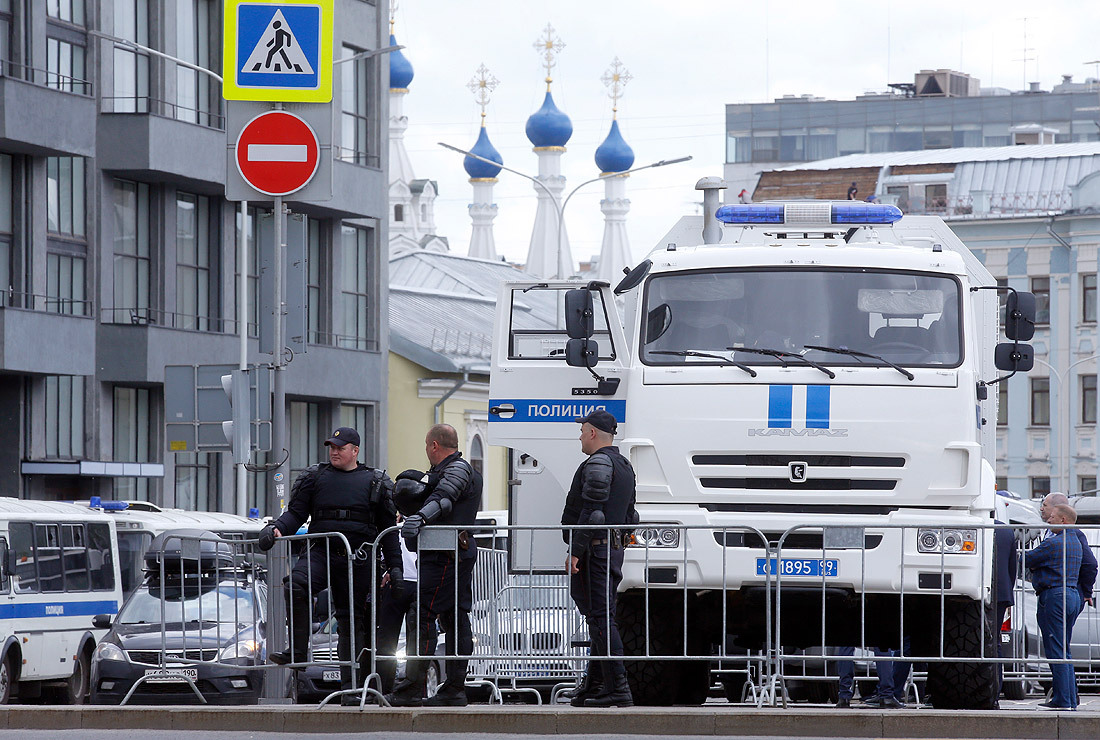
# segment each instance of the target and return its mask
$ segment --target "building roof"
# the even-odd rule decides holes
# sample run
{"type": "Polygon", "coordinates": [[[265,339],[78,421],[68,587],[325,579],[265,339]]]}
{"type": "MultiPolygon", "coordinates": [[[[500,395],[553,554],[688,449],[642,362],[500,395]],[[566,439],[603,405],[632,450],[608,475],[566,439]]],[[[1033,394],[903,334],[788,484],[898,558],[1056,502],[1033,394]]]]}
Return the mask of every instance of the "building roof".
{"type": "MultiPolygon", "coordinates": [[[[530,276],[507,263],[436,252],[414,251],[395,256],[390,261],[389,325],[391,351],[434,372],[459,372],[489,374],[494,316],[500,283],[505,280],[529,280],[530,276]]],[[[554,328],[556,324],[556,306],[552,297],[543,292],[534,292],[524,296],[523,303],[527,307],[525,328],[554,328]]]]}
{"type": "Polygon", "coordinates": [[[774,168],[771,171],[814,170],[828,170],[872,167],[941,164],[956,164],[966,162],[979,162],[1076,157],[1088,157],[1100,155],[1100,142],[1081,142],[1064,144],[1024,145],[997,147],[967,147],[899,152],[861,153],[774,168]]]}

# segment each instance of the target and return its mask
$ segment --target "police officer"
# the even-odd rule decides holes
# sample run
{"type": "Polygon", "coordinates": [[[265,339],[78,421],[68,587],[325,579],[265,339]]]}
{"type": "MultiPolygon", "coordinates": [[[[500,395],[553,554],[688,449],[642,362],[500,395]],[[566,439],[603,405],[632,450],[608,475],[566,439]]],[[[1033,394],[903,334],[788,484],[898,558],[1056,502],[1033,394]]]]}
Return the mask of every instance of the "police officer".
{"type": "Polygon", "coordinates": [[[618,656],[615,660],[598,661],[598,670],[590,660],[584,679],[571,696],[571,705],[592,707],[634,706],[622,659],[623,646],[615,621],[617,590],[622,578],[624,524],[629,529],[638,522],[635,510],[635,476],[632,466],[613,443],[618,424],[612,414],[597,409],[581,420],[580,449],[590,457],[576,470],[566,501],[562,517],[563,537],[569,548],[566,565],[570,576],[570,588],[572,599],[587,622],[590,639],[590,653],[595,656],[618,656]],[[573,525],[607,525],[609,529],[569,529],[573,525]]]}
{"type": "MultiPolygon", "coordinates": [[[[349,661],[370,645],[367,604],[371,595],[372,547],[378,532],[396,525],[396,512],[392,499],[392,482],[384,472],[358,462],[360,436],[353,428],[340,427],[324,443],[329,452],[329,462],[312,466],[301,473],[295,481],[286,511],[260,533],[260,549],[269,550],[279,536],[296,533],[303,522],[309,517],[311,534],[338,532],[346,537],[351,549],[349,554],[338,539],[328,538],[313,540],[307,555],[298,559],[290,574],[285,592],[290,626],[291,645],[288,650],[272,654],[271,661],[276,664],[307,662],[311,630],[309,597],[329,588],[338,627],[338,656],[341,661],[349,661]],[[348,580],[350,566],[355,603],[349,604],[348,580]],[[354,612],[354,636],[349,622],[354,612]]],[[[382,537],[382,549],[391,585],[398,587],[403,583],[401,553],[395,529],[382,537]]],[[[350,666],[341,666],[341,689],[353,689],[350,666]]],[[[345,703],[359,703],[356,697],[344,696],[345,703]]]]}
{"type": "MultiPolygon", "coordinates": [[[[410,645],[415,644],[417,655],[429,655],[430,625],[438,616],[442,630],[447,633],[447,655],[471,655],[473,647],[469,613],[472,607],[472,575],[477,553],[476,542],[467,530],[458,530],[456,550],[450,551],[425,550],[418,553],[419,591],[418,638],[406,641],[410,645]]],[[[473,526],[482,495],[482,476],[460,455],[456,430],[448,424],[437,424],[428,431],[425,442],[426,454],[431,466],[423,480],[423,504],[414,511],[410,505],[401,533],[411,549],[415,549],[422,526],[429,525],[473,526]]],[[[394,706],[466,706],[465,685],[468,659],[451,659],[446,662],[446,680],[433,697],[423,700],[426,678],[427,660],[408,660],[406,676],[386,698],[394,706]]],[[[407,481],[403,479],[397,492],[399,501],[403,501],[407,481]]]]}

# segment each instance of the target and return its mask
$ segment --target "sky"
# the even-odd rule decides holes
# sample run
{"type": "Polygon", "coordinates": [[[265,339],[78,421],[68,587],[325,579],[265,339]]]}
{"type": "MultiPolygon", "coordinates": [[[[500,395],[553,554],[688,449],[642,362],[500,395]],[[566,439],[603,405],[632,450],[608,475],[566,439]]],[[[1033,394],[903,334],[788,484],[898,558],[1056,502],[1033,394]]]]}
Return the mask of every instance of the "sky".
{"type": "MultiPolygon", "coordinates": [[[[634,256],[641,260],[681,216],[700,212],[694,185],[701,176],[721,176],[725,157],[724,106],[729,103],[766,102],[789,93],[845,100],[870,91],[885,91],[890,82],[911,82],[919,69],[951,68],[978,77],[982,85],[1020,89],[1037,80],[1046,91],[1070,73],[1077,82],[1097,75],[1100,56],[1100,4],[1078,0],[946,2],[939,0],[865,3],[794,0],[775,2],[719,0],[398,0],[395,33],[416,73],[404,106],[410,123],[404,139],[416,176],[437,181],[436,232],[448,238],[453,252],[466,255],[472,226],[467,211],[472,192],[460,156],[436,145],[441,141],[469,150],[477,139],[481,111],[466,86],[482,63],[500,81],[486,110],[488,134],[507,166],[530,175],[537,175],[538,159],[524,133],[525,120],[541,106],[546,87],[542,58],[533,46],[549,22],[564,45],[552,72],[554,101],[572,120],[574,131],[561,162],[567,192],[599,173],[592,157],[612,124],[612,103],[600,78],[617,56],[632,76],[619,103],[619,127],[635,153],[635,166],[690,155],[692,162],[633,173],[626,184],[632,207],[626,225],[634,256]]],[[[532,182],[502,171],[493,195],[499,209],[494,228],[497,252],[513,262],[525,261],[537,205],[532,182]]],[[[574,263],[598,254],[603,234],[602,182],[579,189],[564,212],[574,263]]]]}

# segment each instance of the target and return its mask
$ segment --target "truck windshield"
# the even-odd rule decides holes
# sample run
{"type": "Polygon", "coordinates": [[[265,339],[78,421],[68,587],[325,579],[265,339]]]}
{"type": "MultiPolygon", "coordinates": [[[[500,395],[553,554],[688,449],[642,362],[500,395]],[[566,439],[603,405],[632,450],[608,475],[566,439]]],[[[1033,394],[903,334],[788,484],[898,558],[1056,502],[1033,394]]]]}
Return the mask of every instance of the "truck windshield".
{"type": "Polygon", "coordinates": [[[864,268],[771,269],[765,270],[729,270],[657,275],[647,285],[642,330],[642,359],[650,365],[721,364],[718,360],[666,352],[686,350],[715,353],[748,365],[793,364],[780,353],[795,353],[826,366],[856,365],[875,366],[886,361],[897,365],[951,367],[960,364],[962,352],[958,280],[948,276],[911,272],[874,271],[864,268]],[[833,351],[825,349],[850,350],[880,359],[833,351]],[[738,350],[777,350],[775,354],[738,350]]]}

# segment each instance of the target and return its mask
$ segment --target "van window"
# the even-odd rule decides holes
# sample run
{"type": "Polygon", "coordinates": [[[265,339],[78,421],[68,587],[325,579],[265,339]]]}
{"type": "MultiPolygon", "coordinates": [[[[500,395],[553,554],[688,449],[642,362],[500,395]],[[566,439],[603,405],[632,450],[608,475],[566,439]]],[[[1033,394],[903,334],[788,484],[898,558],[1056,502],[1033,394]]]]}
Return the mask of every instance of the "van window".
{"type": "Polygon", "coordinates": [[[115,582],[109,525],[105,523],[34,524],[27,522],[11,522],[10,533],[16,560],[14,589],[18,593],[48,593],[114,590],[115,582]]]}

